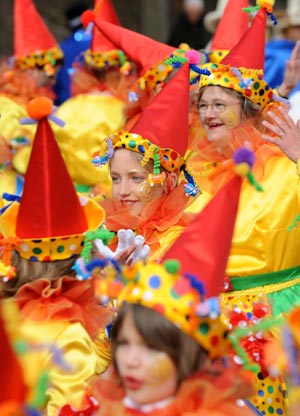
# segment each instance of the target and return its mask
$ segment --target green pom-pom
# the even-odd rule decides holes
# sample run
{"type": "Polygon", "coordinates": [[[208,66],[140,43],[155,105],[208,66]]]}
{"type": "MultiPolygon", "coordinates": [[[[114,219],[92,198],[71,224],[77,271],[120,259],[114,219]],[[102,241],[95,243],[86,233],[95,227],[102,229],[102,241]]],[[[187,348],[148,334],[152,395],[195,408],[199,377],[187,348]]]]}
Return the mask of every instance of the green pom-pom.
{"type": "Polygon", "coordinates": [[[180,268],[180,262],[177,260],[168,260],[164,263],[164,267],[167,272],[171,274],[175,274],[179,272],[180,268]]]}

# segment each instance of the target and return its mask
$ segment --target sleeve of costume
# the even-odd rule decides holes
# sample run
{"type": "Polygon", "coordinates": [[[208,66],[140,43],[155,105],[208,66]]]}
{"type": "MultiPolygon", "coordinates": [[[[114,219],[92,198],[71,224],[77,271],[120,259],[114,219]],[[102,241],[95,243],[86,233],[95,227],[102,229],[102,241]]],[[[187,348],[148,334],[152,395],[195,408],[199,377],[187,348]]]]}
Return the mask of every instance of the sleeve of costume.
{"type": "Polygon", "coordinates": [[[59,335],[55,341],[55,346],[63,351],[63,356],[64,360],[70,368],[69,370],[56,366],[50,364],[49,379],[51,380],[51,384],[47,391],[47,395],[49,399],[47,407],[47,416],[57,416],[59,409],[66,404],[70,404],[79,409],[81,405],[84,396],[88,381],[92,376],[96,374],[98,365],[98,357],[91,339],[81,324],[77,323],[67,326],[59,335]]]}

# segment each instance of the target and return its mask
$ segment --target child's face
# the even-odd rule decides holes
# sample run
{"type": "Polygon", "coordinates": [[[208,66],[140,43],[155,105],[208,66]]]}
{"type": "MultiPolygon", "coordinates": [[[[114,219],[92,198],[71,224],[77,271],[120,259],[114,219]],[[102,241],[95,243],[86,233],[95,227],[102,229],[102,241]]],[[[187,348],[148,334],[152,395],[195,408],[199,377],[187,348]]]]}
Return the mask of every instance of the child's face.
{"type": "Polygon", "coordinates": [[[126,392],[126,396],[138,405],[142,405],[152,403],[169,398],[175,395],[178,383],[178,375],[177,370],[172,360],[166,353],[153,349],[146,345],[144,340],[137,331],[133,319],[132,312],[128,312],[125,316],[116,341],[115,359],[119,374],[126,392]]]}
{"type": "Polygon", "coordinates": [[[139,163],[134,152],[124,149],[120,149],[115,152],[110,164],[110,173],[112,180],[112,198],[119,202],[122,207],[127,207],[130,211],[136,215],[140,215],[143,209],[147,203],[161,196],[164,190],[164,186],[158,185],[150,186],[147,181],[149,172],[139,163]]]}

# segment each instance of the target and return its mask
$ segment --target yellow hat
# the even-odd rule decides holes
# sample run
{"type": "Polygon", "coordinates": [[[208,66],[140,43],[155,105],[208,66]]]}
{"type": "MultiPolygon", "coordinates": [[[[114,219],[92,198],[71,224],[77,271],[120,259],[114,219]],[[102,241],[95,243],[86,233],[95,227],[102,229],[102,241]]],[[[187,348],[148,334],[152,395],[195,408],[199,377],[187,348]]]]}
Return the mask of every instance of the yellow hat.
{"type": "Polygon", "coordinates": [[[199,89],[206,86],[221,86],[238,92],[248,99],[262,108],[266,107],[272,100],[281,100],[263,78],[263,74],[265,50],[266,15],[272,14],[266,8],[262,6],[256,15],[251,26],[238,43],[229,54],[225,56],[220,63],[213,63],[205,64],[202,68],[207,69],[211,75],[202,75],[199,84],[199,89]]]}

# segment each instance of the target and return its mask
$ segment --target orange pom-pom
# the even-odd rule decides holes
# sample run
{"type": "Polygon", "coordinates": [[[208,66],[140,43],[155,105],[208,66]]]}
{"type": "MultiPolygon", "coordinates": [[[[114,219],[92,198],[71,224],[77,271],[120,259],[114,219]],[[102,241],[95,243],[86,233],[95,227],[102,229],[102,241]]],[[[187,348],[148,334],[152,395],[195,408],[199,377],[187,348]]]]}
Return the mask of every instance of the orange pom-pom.
{"type": "Polygon", "coordinates": [[[90,24],[88,23],[93,23],[95,18],[94,12],[91,10],[86,10],[86,11],[82,13],[81,17],[81,21],[83,26],[86,27],[90,24]]]}
{"type": "Polygon", "coordinates": [[[51,114],[53,110],[53,104],[52,100],[46,97],[38,97],[33,99],[28,103],[26,107],[28,115],[33,119],[38,120],[39,120],[51,114]]]}

